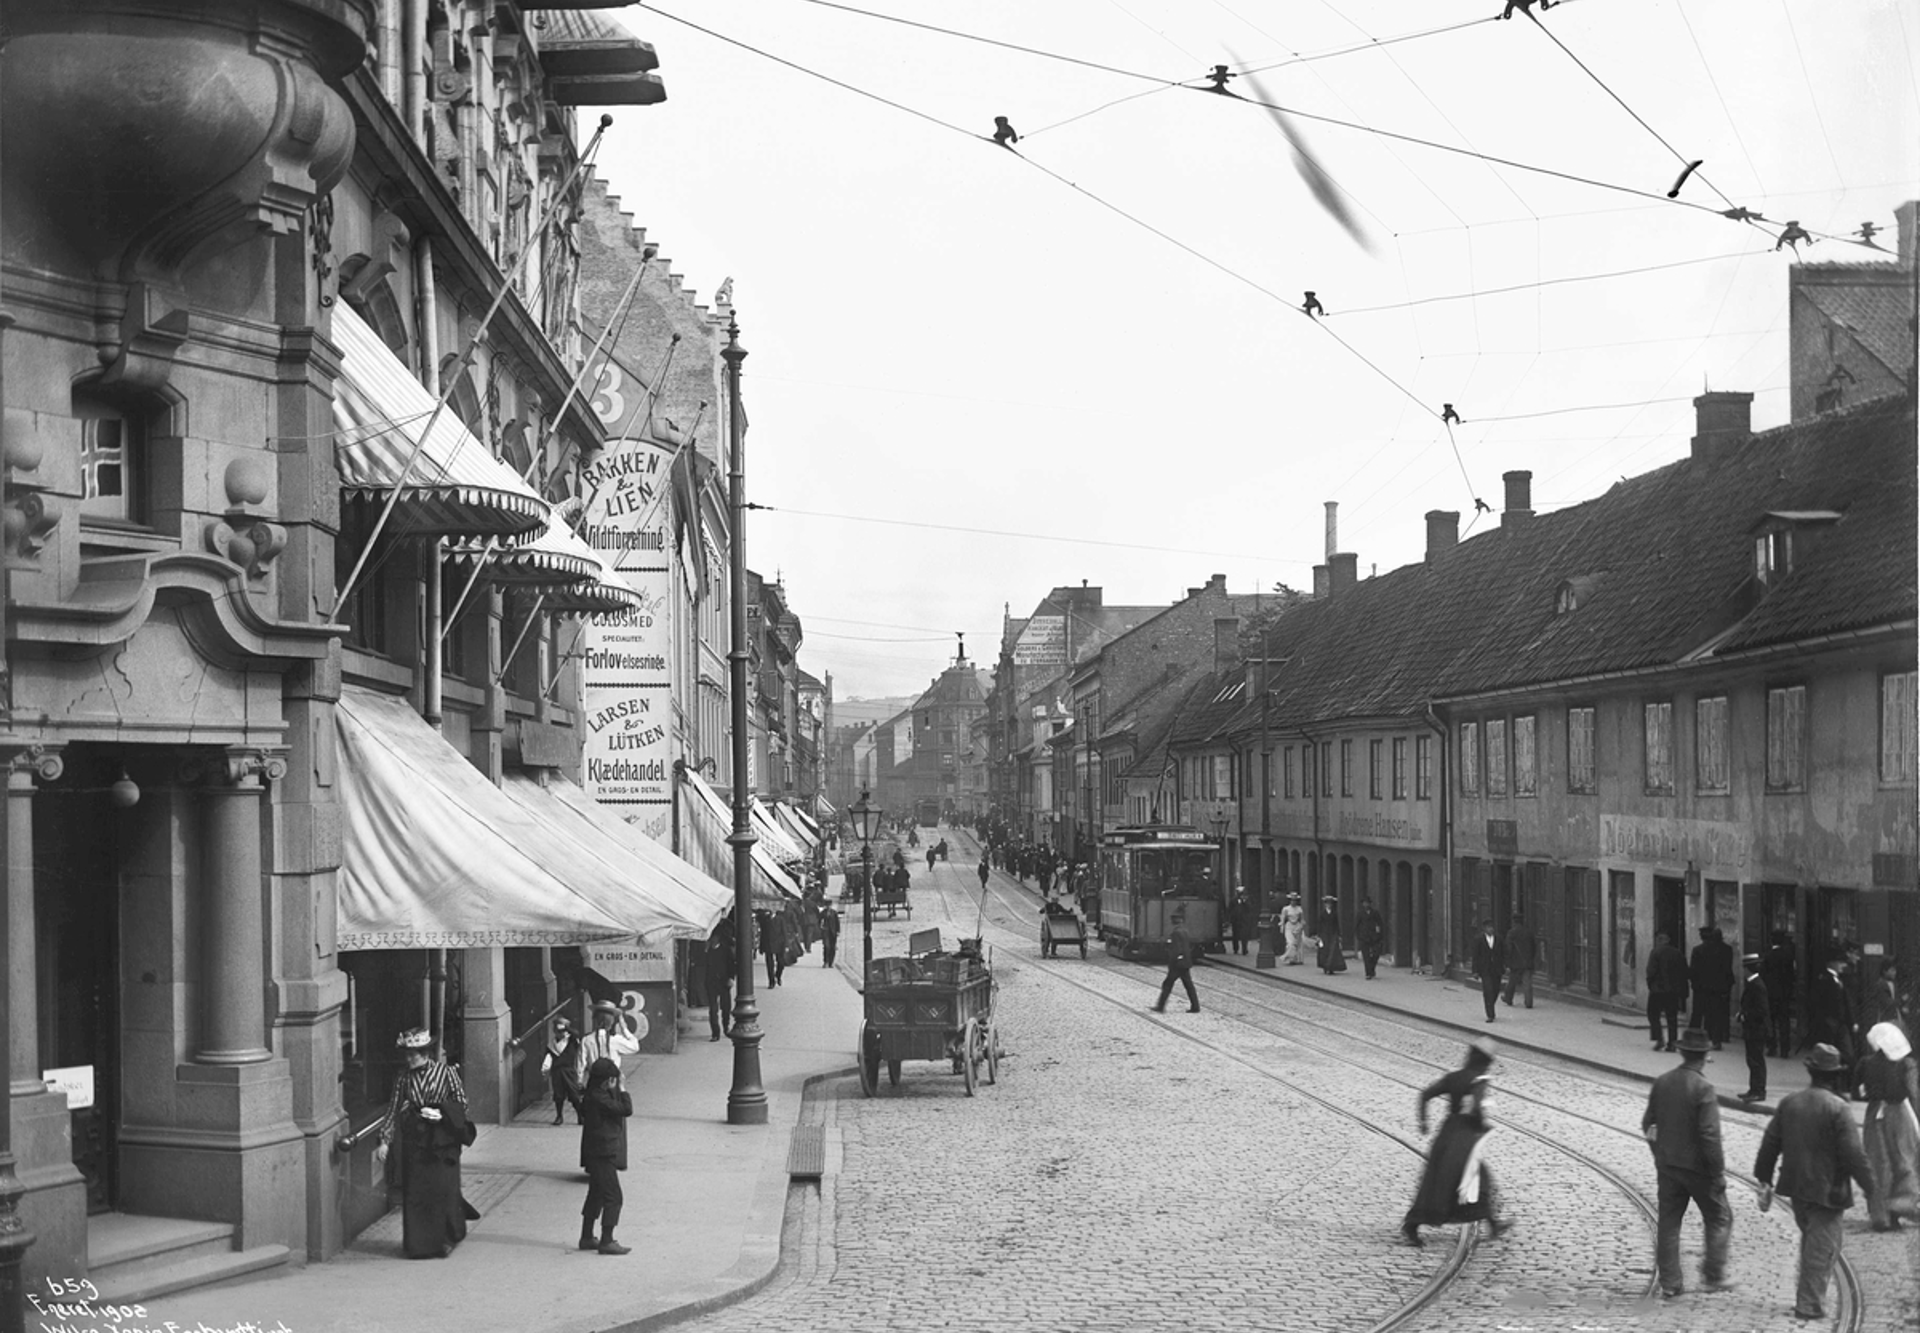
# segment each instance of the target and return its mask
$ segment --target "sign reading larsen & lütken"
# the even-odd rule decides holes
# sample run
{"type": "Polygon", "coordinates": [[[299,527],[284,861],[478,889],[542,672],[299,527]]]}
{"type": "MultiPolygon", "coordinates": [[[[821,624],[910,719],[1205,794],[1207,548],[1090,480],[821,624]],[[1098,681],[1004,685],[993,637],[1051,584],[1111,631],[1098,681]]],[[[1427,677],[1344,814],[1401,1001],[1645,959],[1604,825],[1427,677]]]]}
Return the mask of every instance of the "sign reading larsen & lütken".
{"type": "Polygon", "coordinates": [[[670,663],[671,513],[665,498],[675,449],[646,438],[614,441],[584,470],[585,538],[640,598],[638,609],[589,624],[582,639],[584,786],[590,795],[654,837],[665,837],[671,814],[670,736],[672,708],[670,663]]]}

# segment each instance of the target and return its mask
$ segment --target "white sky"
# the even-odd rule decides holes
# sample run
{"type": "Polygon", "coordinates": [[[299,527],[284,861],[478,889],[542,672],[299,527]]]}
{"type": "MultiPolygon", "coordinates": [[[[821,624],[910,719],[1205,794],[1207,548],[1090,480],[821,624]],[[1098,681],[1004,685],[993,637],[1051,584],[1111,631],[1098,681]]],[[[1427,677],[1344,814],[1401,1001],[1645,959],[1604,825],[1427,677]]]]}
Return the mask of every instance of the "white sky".
{"type": "MultiPolygon", "coordinates": [[[[951,659],[954,629],[991,665],[1006,601],[1021,616],[1054,584],[1091,581],[1114,603],[1168,603],[1219,570],[1234,591],[1309,582],[1323,551],[1324,500],[1339,501],[1341,547],[1383,572],[1421,556],[1425,510],[1502,506],[1502,471],[1531,468],[1536,510],[1573,504],[1685,454],[1700,388],[1754,390],[1757,428],[1786,420],[1786,254],[1759,231],[1683,203],[1743,207],[1840,236],[1873,219],[1893,246],[1893,206],[1920,193],[1920,15],[1887,0],[1571,0],[1541,22],[1685,158],[1706,159],[1675,205],[1664,200],[1681,162],[1524,16],[1261,73],[1268,98],[1298,108],[1650,193],[1642,198],[1324,124],[1295,122],[1374,240],[1369,256],[1315,205],[1280,132],[1261,108],[794,0],[664,0],[617,13],[659,51],[668,102],[617,113],[599,157],[602,174],[703,301],[730,275],[747,358],[749,498],[749,563],[783,580],[807,633],[801,662],[844,697],[917,692],[951,659]],[[1668,270],[1348,316],[1342,310],[1694,259],[1668,270]],[[913,109],[900,111],[684,26],[668,13],[913,109]],[[988,135],[1000,114],[1026,137],[1015,154],[937,123],[988,135]],[[806,516],[793,510],[1030,535],[989,535],[806,516]],[[1457,463],[1436,413],[1446,400],[1461,412],[1457,463]],[[1204,259],[1133,224],[1037,166],[1157,228],[1204,259]],[[1309,287],[1331,313],[1322,329],[1295,309],[1309,287]],[[1328,335],[1330,329],[1413,394],[1411,399],[1328,335]]],[[[1198,80],[1213,63],[1258,66],[1491,16],[1501,0],[976,0],[966,5],[856,0],[860,7],[1173,81],[1198,80]]],[[[1827,239],[1803,251],[1807,261],[1874,259],[1873,252],[1827,239]]]]}

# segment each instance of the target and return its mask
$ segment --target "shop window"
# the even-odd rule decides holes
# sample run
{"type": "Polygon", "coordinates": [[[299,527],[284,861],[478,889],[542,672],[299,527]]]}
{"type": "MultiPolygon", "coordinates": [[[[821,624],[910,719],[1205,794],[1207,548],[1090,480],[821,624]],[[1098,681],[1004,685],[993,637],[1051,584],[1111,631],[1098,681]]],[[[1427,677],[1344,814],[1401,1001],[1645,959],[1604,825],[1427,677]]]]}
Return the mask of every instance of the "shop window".
{"type": "Polygon", "coordinates": [[[1806,715],[1806,686],[1769,688],[1767,698],[1767,788],[1773,791],[1800,790],[1804,780],[1804,739],[1806,715]]]}
{"type": "Polygon", "coordinates": [[[1649,794],[1671,794],[1674,789],[1672,742],[1672,702],[1650,702],[1643,705],[1644,729],[1644,789],[1649,794]]]}
{"type": "Polygon", "coordinates": [[[1729,731],[1729,702],[1726,695],[1697,699],[1695,707],[1696,789],[1703,794],[1727,794],[1730,790],[1729,731]]]}

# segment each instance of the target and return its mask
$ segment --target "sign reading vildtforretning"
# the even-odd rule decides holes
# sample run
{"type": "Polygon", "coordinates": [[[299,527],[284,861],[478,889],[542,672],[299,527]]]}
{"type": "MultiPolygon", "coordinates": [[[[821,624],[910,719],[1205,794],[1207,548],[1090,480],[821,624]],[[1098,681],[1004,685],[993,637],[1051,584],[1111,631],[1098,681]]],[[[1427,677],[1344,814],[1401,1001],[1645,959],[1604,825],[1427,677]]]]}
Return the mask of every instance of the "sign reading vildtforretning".
{"type": "Polygon", "coordinates": [[[612,442],[583,472],[585,540],[611,564],[641,602],[635,610],[589,623],[582,636],[584,787],[593,798],[656,838],[668,837],[672,805],[670,739],[672,710],[670,621],[671,569],[669,480],[675,449],[647,438],[612,442]]]}

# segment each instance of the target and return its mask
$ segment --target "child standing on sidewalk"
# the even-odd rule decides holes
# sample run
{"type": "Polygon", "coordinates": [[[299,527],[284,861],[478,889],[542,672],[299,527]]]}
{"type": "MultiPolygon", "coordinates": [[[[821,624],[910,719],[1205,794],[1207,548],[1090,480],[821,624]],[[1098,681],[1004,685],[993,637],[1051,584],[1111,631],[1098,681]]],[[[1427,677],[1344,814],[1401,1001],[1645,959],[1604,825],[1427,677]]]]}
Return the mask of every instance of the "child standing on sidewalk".
{"type": "Polygon", "coordinates": [[[626,1119],[632,1115],[631,1095],[624,1089],[619,1067],[613,1059],[599,1058],[591,1066],[582,1100],[581,1165],[590,1178],[578,1248],[606,1255],[627,1255],[631,1249],[616,1242],[615,1231],[624,1201],[618,1173],[627,1167],[626,1119]],[[596,1221],[601,1225],[597,1238],[595,1232],[596,1221]]]}

